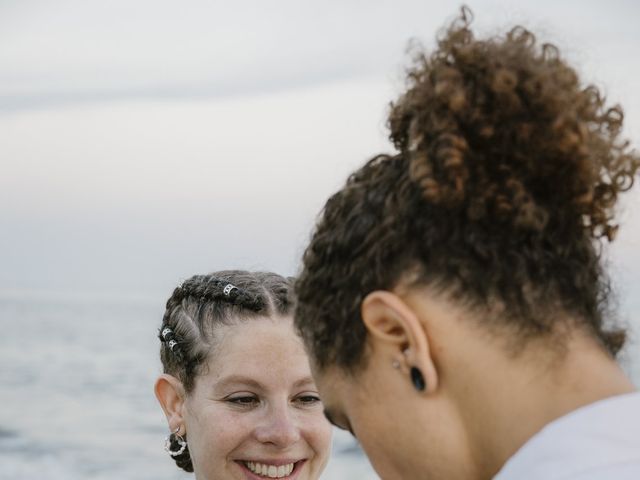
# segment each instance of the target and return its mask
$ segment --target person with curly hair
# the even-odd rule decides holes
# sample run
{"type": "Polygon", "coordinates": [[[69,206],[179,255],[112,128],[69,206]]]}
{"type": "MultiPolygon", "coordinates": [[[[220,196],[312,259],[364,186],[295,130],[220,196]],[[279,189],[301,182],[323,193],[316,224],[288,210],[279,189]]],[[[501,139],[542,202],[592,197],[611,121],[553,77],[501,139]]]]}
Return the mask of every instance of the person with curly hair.
{"type": "Polygon", "coordinates": [[[354,433],[382,479],[509,480],[640,479],[640,394],[615,360],[625,341],[625,331],[616,326],[608,302],[610,287],[602,262],[602,246],[616,238],[615,208],[620,195],[633,185],[640,158],[621,137],[623,110],[609,105],[596,87],[584,84],[554,45],[538,43],[533,33],[519,26],[502,35],[479,39],[472,33],[470,12],[464,7],[461,14],[439,37],[433,53],[419,53],[408,73],[408,88],[391,107],[388,124],[397,153],[377,155],[350,176],[345,185],[326,202],[304,255],[301,273],[296,285],[297,303],[294,319],[310,354],[313,372],[330,422],[354,433]]]}
{"type": "Polygon", "coordinates": [[[222,271],[211,274],[191,277],[175,289],[168,301],[159,335],[161,346],[160,354],[164,371],[156,381],[155,392],[168,421],[170,433],[164,447],[179,467],[188,472],[195,472],[196,480],[251,480],[270,478],[317,480],[328,461],[331,444],[331,427],[322,414],[322,406],[310,372],[308,359],[301,340],[293,330],[290,280],[272,273],[236,271],[222,271]]]}

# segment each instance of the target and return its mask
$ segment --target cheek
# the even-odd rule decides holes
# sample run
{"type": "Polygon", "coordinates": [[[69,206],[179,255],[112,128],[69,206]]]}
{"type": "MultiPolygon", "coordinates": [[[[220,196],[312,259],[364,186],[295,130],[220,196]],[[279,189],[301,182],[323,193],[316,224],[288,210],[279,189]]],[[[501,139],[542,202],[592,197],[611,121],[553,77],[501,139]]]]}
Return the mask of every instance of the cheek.
{"type": "Polygon", "coordinates": [[[229,456],[235,449],[252,436],[253,424],[246,415],[237,415],[221,409],[210,409],[209,411],[192,418],[188,424],[196,435],[188,435],[189,446],[194,462],[200,464],[207,464],[209,469],[216,464],[220,466],[222,460],[229,456]]]}
{"type": "Polygon", "coordinates": [[[398,453],[394,447],[395,442],[388,439],[397,438],[389,435],[389,433],[377,435],[370,433],[365,433],[362,438],[358,437],[359,443],[369,460],[373,468],[381,478],[388,479],[396,479],[409,478],[402,475],[402,469],[397,456],[398,453]],[[386,438],[386,442],[380,441],[386,438]]]}
{"type": "Polygon", "coordinates": [[[382,439],[387,439],[393,436],[390,432],[386,432],[382,429],[376,428],[375,424],[357,422],[354,418],[353,426],[357,441],[369,457],[379,457],[380,453],[384,453],[384,449],[380,445],[382,439]]]}
{"type": "Polygon", "coordinates": [[[391,419],[397,418],[397,411],[394,416],[388,412],[378,409],[369,408],[362,406],[351,420],[354,429],[357,436],[357,440],[366,454],[377,473],[383,478],[404,478],[399,475],[405,454],[402,440],[404,436],[402,430],[396,422],[391,419]]]}
{"type": "Polygon", "coordinates": [[[306,441],[315,453],[317,459],[326,462],[330,456],[332,435],[333,429],[320,410],[309,415],[301,422],[303,434],[306,441]]]}

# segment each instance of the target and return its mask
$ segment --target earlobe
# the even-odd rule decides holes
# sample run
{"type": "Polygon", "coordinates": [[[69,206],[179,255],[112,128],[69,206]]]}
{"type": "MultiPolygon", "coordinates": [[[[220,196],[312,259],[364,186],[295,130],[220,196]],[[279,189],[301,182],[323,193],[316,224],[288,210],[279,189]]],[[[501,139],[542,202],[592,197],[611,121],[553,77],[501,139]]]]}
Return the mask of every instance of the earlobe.
{"type": "Polygon", "coordinates": [[[181,429],[184,422],[183,417],[184,398],[185,394],[182,384],[179,380],[171,375],[163,374],[157,378],[154,388],[155,394],[164,412],[170,427],[172,431],[179,427],[181,429]]]}
{"type": "Polygon", "coordinates": [[[373,342],[385,344],[391,348],[390,366],[404,374],[417,391],[429,393],[434,392],[438,384],[438,376],[429,346],[429,336],[426,328],[412,309],[405,303],[401,297],[392,292],[386,291],[373,291],[362,301],[361,312],[362,319],[373,342]]]}

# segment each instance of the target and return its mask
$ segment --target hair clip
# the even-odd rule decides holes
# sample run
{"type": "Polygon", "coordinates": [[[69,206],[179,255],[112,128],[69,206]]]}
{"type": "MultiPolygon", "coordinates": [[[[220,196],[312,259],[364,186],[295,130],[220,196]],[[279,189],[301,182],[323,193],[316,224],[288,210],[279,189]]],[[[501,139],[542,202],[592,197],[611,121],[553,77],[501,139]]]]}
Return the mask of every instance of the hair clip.
{"type": "Polygon", "coordinates": [[[225,296],[230,296],[231,292],[235,289],[236,290],[238,290],[238,288],[232,284],[230,283],[229,283],[224,287],[223,292],[225,296]]]}

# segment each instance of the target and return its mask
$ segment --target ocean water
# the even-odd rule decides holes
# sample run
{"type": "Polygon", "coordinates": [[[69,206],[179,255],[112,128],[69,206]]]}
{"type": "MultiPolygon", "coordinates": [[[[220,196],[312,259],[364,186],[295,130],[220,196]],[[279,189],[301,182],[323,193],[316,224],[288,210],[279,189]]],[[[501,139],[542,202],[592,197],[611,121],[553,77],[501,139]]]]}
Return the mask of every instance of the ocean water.
{"type": "MultiPolygon", "coordinates": [[[[161,299],[66,298],[62,296],[3,294],[0,298],[0,478],[10,480],[182,480],[194,477],[180,470],[163,450],[166,422],[153,394],[152,385],[160,369],[156,333],[163,312],[161,299]]],[[[336,431],[332,459],[323,476],[324,480],[377,479],[367,460],[349,435],[336,431]]],[[[638,385],[639,348],[628,359],[628,368],[638,385]]]]}
{"type": "MultiPolygon", "coordinates": [[[[163,313],[162,300],[74,298],[26,295],[2,295],[0,299],[0,478],[8,480],[171,480],[194,479],[193,475],[180,471],[163,449],[167,423],[153,394],[153,384],[160,369],[156,333],[163,313]]],[[[358,479],[371,480],[378,478],[353,440],[342,432],[336,432],[332,458],[322,478],[334,480],[358,479]]]]}

